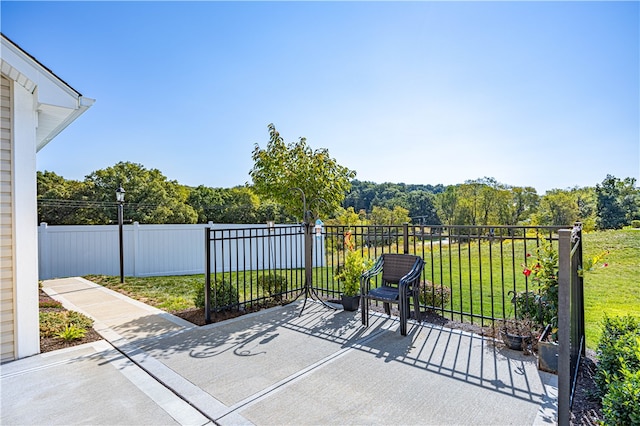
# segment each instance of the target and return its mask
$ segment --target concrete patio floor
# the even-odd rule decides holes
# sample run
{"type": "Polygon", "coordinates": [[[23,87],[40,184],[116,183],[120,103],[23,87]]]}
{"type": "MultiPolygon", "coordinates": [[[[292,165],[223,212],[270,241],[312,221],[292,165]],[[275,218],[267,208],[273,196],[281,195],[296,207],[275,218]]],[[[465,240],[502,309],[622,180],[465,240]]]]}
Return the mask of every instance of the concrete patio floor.
{"type": "Polygon", "coordinates": [[[408,336],[399,335],[397,318],[375,314],[368,329],[361,327],[359,313],[334,311],[316,303],[308,303],[300,316],[301,302],[198,328],[180,319],[79,278],[44,281],[43,289],[68,307],[94,317],[96,330],[107,340],[96,347],[59,351],[2,365],[2,424],[202,424],[311,425],[340,424],[501,425],[556,424],[557,376],[537,371],[536,358],[495,345],[492,340],[467,332],[426,324],[411,323],[408,336]],[[77,401],[60,420],[50,414],[67,400],[77,401]],[[54,370],[58,392],[42,393],[54,370]],[[102,408],[122,406],[119,412],[102,408]]]}

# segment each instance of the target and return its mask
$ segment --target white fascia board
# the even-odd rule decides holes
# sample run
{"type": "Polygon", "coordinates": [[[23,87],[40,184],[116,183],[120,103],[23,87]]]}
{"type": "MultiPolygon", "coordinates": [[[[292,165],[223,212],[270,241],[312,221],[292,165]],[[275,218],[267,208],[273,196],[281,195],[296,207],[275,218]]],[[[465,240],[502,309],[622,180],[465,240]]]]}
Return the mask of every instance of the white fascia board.
{"type": "Polygon", "coordinates": [[[95,100],[81,96],[78,98],[77,107],[73,109],[64,108],[53,105],[39,103],[38,108],[39,125],[37,131],[36,152],[40,151],[46,145],[69,125],[85,112],[88,108],[92,106],[95,100]]]}
{"type": "Polygon", "coordinates": [[[40,150],[91,106],[96,101],[83,96],[34,59],[3,37],[1,39],[1,72],[22,86],[28,91],[36,96],[37,108],[39,121],[36,139],[36,152],[40,150]]]}

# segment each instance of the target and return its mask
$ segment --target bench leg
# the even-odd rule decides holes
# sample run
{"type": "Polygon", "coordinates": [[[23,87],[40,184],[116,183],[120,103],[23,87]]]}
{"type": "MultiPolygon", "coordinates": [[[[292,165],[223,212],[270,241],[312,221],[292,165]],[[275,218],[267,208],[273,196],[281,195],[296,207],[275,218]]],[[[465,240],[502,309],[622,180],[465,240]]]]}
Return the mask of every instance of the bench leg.
{"type": "Polygon", "coordinates": [[[399,301],[400,321],[400,333],[403,337],[407,335],[407,321],[409,304],[408,304],[406,299],[402,297],[399,301]]]}
{"type": "Polygon", "coordinates": [[[420,309],[419,296],[416,294],[414,294],[413,301],[414,301],[415,319],[417,322],[421,322],[421,314],[420,309]]]}
{"type": "Polygon", "coordinates": [[[369,312],[368,299],[363,296],[361,296],[361,320],[362,324],[366,327],[368,327],[369,323],[369,312]]]}

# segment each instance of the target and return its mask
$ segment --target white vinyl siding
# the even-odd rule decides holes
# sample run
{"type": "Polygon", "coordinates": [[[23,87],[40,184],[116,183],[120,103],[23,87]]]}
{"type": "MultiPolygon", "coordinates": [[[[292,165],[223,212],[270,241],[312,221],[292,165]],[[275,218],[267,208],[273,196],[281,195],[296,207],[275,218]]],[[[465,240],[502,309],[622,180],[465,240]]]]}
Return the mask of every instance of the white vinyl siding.
{"type": "Polygon", "coordinates": [[[0,80],[0,209],[0,343],[0,362],[12,361],[15,357],[14,296],[14,274],[13,213],[12,178],[13,174],[12,159],[12,92],[11,81],[1,75],[0,80]]]}

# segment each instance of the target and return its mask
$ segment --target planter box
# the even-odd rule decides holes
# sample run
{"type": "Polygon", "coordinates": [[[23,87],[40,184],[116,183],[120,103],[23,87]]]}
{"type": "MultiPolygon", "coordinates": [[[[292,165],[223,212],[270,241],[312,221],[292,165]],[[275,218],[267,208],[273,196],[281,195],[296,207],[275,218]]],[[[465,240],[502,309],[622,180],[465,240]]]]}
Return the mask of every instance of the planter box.
{"type": "Polygon", "coordinates": [[[538,369],[542,371],[548,372],[554,374],[558,374],[558,344],[554,342],[542,342],[538,341],[538,369]]]}
{"type": "Polygon", "coordinates": [[[342,298],[342,302],[343,308],[346,311],[355,311],[358,309],[360,302],[360,296],[344,296],[343,294],[342,298]]]}
{"type": "Polygon", "coordinates": [[[558,374],[558,344],[555,342],[550,342],[546,340],[551,331],[551,327],[547,326],[541,335],[538,341],[538,369],[547,372],[554,374],[558,374]]]}

